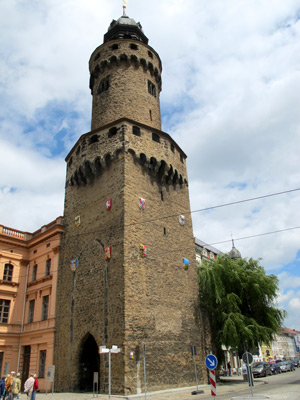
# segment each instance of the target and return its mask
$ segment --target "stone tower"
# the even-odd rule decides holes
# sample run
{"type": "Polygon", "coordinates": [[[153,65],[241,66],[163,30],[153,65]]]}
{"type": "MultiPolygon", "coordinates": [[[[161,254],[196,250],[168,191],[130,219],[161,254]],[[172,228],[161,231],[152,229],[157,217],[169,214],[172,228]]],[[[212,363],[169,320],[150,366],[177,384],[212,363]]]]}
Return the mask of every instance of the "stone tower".
{"type": "Polygon", "coordinates": [[[56,390],[92,390],[93,372],[99,372],[100,392],[108,392],[108,359],[106,354],[98,354],[98,347],[116,345],[122,349],[121,353],[111,355],[112,393],[131,394],[144,392],[143,348],[146,352],[147,390],[191,385],[195,383],[191,346],[197,346],[198,378],[204,381],[203,349],[208,336],[203,334],[203,325],[198,307],[198,285],[195,261],[194,239],[191,219],[185,153],[167,133],[161,131],[160,100],[162,66],[159,56],[149,45],[141,25],[124,14],[117,21],[113,20],[104,36],[104,43],[95,50],[90,59],[90,87],[93,99],[91,131],[81,136],[66,158],[67,170],[65,197],[65,234],[62,243],[58,281],[56,338],[55,342],[56,390]],[[188,270],[182,259],[190,260],[188,270]]]}

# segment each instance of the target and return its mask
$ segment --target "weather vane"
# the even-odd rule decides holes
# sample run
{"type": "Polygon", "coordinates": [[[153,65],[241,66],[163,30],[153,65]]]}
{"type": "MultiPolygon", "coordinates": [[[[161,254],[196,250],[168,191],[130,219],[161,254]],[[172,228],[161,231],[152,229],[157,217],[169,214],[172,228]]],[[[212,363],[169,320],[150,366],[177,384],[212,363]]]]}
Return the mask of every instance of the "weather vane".
{"type": "Polygon", "coordinates": [[[126,7],[128,0],[123,0],[123,16],[126,16],[126,10],[125,12],[126,8],[126,7]]]}

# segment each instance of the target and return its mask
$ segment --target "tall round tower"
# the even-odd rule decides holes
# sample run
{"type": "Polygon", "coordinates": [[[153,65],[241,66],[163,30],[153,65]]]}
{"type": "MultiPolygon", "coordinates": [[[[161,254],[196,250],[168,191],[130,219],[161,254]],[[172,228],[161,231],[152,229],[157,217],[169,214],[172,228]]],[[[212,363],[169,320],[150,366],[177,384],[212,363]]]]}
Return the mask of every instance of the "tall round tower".
{"type": "Polygon", "coordinates": [[[199,308],[199,295],[193,230],[191,218],[185,153],[168,133],[161,131],[159,94],[161,89],[161,62],[157,53],[150,47],[139,23],[124,15],[117,21],[113,21],[104,37],[104,43],[93,52],[90,61],[91,80],[90,85],[93,96],[92,130],[82,135],[66,157],[67,166],[64,215],[65,229],[61,246],[57,288],[55,349],[56,389],[64,391],[92,390],[94,373],[98,376],[101,393],[108,393],[109,365],[107,354],[98,354],[99,347],[117,345],[123,352],[112,355],[112,393],[129,395],[144,392],[143,363],[143,348],[147,353],[147,386],[149,390],[194,385],[194,369],[190,346],[197,346],[198,379],[203,382],[206,375],[205,365],[199,361],[203,359],[203,348],[210,349],[209,323],[205,322],[199,308]]]}
{"type": "Polygon", "coordinates": [[[91,130],[94,130],[119,118],[126,117],[161,130],[160,106],[161,76],[162,69],[161,61],[157,53],[148,44],[148,39],[143,33],[141,24],[126,16],[124,11],[124,15],[117,20],[113,20],[109,27],[108,31],[104,36],[104,43],[95,49],[91,56],[89,64],[90,74],[90,87],[93,98],[91,130]]]}

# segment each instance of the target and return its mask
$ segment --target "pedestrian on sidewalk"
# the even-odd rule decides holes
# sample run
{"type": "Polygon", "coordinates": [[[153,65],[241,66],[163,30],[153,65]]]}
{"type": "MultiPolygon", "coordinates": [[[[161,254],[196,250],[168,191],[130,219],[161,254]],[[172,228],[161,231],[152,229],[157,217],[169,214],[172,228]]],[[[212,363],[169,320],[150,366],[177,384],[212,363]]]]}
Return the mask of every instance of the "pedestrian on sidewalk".
{"type": "Polygon", "coordinates": [[[227,366],[229,372],[229,376],[231,376],[231,363],[232,362],[228,361],[227,366]]]}
{"type": "Polygon", "coordinates": [[[36,398],[36,394],[39,389],[38,384],[38,379],[36,374],[33,375],[34,381],[33,390],[31,398],[31,400],[35,400],[36,398]]]}

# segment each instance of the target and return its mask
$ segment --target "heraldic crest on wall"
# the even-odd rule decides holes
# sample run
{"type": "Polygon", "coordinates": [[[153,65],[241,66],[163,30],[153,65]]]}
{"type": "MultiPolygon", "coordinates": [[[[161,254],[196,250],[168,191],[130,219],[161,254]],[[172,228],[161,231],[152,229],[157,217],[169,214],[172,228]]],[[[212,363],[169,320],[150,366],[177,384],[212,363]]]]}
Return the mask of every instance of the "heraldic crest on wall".
{"type": "Polygon", "coordinates": [[[105,258],[107,261],[110,260],[111,256],[111,246],[107,246],[109,247],[105,247],[105,258]]]}
{"type": "Polygon", "coordinates": [[[107,199],[105,203],[106,207],[106,210],[109,211],[111,209],[112,205],[112,199],[107,199]]]}
{"type": "Polygon", "coordinates": [[[142,211],[143,210],[145,209],[145,205],[146,201],[144,198],[139,197],[139,207],[142,211]]]}

